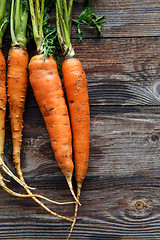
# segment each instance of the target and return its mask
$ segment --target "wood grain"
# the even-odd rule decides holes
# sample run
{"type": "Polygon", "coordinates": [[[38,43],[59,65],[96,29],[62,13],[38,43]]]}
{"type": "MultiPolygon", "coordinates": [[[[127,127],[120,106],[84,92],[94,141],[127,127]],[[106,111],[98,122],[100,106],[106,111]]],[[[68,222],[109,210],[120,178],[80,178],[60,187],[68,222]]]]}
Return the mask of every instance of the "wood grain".
{"type": "MultiPolygon", "coordinates": [[[[154,36],[159,36],[160,28],[159,24],[160,14],[160,0],[143,0],[139,1],[135,0],[106,0],[108,1],[103,0],[99,1],[100,0],[94,0],[93,5],[93,9],[95,13],[101,15],[105,15],[107,21],[104,25],[104,37],[131,37],[154,36]]],[[[77,18],[83,8],[83,4],[77,4],[75,8],[76,9],[73,13],[73,18],[77,18]]],[[[86,38],[95,38],[95,31],[93,35],[93,29],[86,28],[89,29],[83,33],[86,38]]],[[[85,1],[81,1],[82,3],[85,1]]]]}
{"type": "MultiPolygon", "coordinates": [[[[91,136],[89,169],[83,186],[81,200],[82,205],[79,209],[78,219],[71,238],[77,240],[99,240],[103,239],[114,240],[160,240],[160,177],[159,173],[160,165],[160,82],[159,78],[160,70],[160,40],[159,35],[160,25],[159,21],[160,11],[160,1],[148,0],[139,1],[135,0],[94,0],[93,8],[97,15],[106,14],[106,22],[103,37],[98,38],[96,32],[91,28],[83,28],[85,41],[79,44],[76,38],[76,28],[73,28],[72,40],[77,56],[82,62],[87,75],[89,89],[91,116],[91,136]]],[[[44,122],[37,105],[30,85],[29,84],[24,120],[22,155],[22,167],[26,181],[30,185],[37,188],[35,192],[43,194],[52,199],[62,201],[72,199],[65,180],[56,163],[44,122]]],[[[0,188],[0,239],[32,239],[66,239],[69,229],[70,223],[56,218],[48,214],[30,199],[18,199],[9,195],[0,188]]],[[[10,124],[7,109],[6,122],[5,161],[14,172],[12,161],[12,148],[10,124]]],[[[46,203],[52,209],[69,217],[73,217],[74,205],[62,206],[46,203]]],[[[4,174],[5,178],[12,180],[6,184],[20,193],[24,191],[14,181],[4,174]]],[[[7,52],[10,46],[9,31],[5,37],[3,50],[7,59],[7,52]]],[[[82,1],[74,9],[73,16],[77,17],[83,6],[82,1]]],[[[34,45],[30,44],[28,48],[31,57],[34,50],[34,45]]],[[[51,17],[54,22],[54,11],[51,17]]],[[[76,184],[73,176],[74,189],[76,184]]]]}

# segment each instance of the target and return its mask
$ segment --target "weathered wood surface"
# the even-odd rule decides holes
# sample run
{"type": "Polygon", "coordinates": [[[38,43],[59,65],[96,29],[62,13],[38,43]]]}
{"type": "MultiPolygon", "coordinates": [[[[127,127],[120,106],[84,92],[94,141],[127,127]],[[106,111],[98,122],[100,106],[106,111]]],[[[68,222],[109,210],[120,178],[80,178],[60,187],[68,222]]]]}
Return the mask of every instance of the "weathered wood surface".
{"type": "MultiPolygon", "coordinates": [[[[160,28],[160,1],[148,0],[139,1],[135,0],[94,0],[94,9],[97,14],[106,14],[108,22],[105,24],[104,35],[100,40],[92,29],[84,29],[85,40],[80,45],[76,38],[74,27],[73,38],[73,44],[78,57],[82,60],[87,75],[89,88],[91,115],[91,129],[90,162],[87,176],[82,189],[81,201],[82,205],[79,209],[77,223],[73,232],[71,239],[86,240],[104,239],[121,240],[143,239],[156,240],[160,239],[160,177],[159,173],[160,165],[160,76],[160,40],[159,36],[160,28]]],[[[26,110],[24,114],[24,134],[22,152],[22,167],[27,183],[36,187],[38,192],[56,200],[72,200],[71,196],[64,178],[56,164],[44,123],[34,97],[31,87],[29,86],[26,105],[26,110]]],[[[0,188],[0,239],[61,239],[66,239],[70,224],[48,214],[30,199],[25,200],[11,197],[0,188]]],[[[12,161],[12,147],[9,118],[7,112],[6,122],[5,161],[14,172],[12,161]]],[[[57,206],[47,203],[51,208],[59,213],[72,217],[74,210],[73,206],[57,206]]],[[[4,51],[7,59],[7,50],[9,46],[9,38],[6,34],[4,51]]],[[[23,191],[12,181],[6,184],[18,191],[23,191]]],[[[73,15],[77,16],[82,8],[78,3],[73,15]]]]}

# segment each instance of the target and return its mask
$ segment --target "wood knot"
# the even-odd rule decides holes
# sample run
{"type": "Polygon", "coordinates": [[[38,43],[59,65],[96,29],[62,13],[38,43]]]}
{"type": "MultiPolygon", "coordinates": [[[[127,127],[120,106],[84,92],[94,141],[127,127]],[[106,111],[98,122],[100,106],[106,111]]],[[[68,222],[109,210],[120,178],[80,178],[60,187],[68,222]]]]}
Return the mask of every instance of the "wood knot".
{"type": "Polygon", "coordinates": [[[135,201],[135,205],[134,203],[136,209],[138,212],[142,212],[146,209],[147,205],[147,203],[143,200],[139,200],[135,201]]]}
{"type": "Polygon", "coordinates": [[[155,142],[159,140],[159,137],[156,135],[152,135],[151,138],[152,141],[155,142]]]}

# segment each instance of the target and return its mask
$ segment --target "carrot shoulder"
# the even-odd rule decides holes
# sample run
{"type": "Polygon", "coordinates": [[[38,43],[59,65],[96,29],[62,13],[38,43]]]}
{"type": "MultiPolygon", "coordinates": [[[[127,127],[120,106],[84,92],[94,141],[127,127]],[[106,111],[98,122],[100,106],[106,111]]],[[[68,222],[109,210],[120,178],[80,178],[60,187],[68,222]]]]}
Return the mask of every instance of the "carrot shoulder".
{"type": "Polygon", "coordinates": [[[29,65],[30,81],[36,100],[38,104],[46,125],[49,135],[51,143],[57,162],[67,181],[71,188],[72,175],[74,166],[73,167],[72,154],[72,140],[70,124],[67,107],[65,101],[61,81],[58,74],[57,67],[55,60],[51,57],[46,58],[44,62],[43,55],[35,55],[30,61],[29,65]]]}

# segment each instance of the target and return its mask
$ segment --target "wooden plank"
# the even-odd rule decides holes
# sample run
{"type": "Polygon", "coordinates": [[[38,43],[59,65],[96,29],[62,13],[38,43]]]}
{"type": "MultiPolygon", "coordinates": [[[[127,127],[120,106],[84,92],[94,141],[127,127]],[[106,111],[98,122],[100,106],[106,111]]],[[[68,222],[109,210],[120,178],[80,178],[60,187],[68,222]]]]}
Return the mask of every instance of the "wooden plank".
{"type": "MultiPolygon", "coordinates": [[[[81,200],[83,205],[79,210],[79,215],[77,224],[73,233],[72,239],[113,239],[129,239],[152,239],[159,238],[159,207],[160,195],[158,190],[159,182],[159,169],[160,165],[159,158],[159,139],[160,135],[159,112],[153,110],[151,115],[143,112],[135,115],[129,114],[118,116],[100,116],[92,117],[91,122],[91,145],[89,170],[83,188],[81,200]]],[[[18,200],[9,196],[0,189],[2,197],[0,201],[2,222],[1,228],[1,240],[5,235],[5,239],[30,239],[66,239],[69,223],[60,221],[47,214],[30,200],[18,200]],[[25,230],[27,225],[27,232],[25,230]]],[[[54,159],[49,140],[44,132],[39,138],[29,138],[24,136],[22,165],[24,173],[28,183],[37,187],[40,193],[57,200],[72,199],[68,190],[67,185],[54,159]]],[[[49,204],[49,206],[66,215],[72,216],[73,210],[73,206],[62,207],[49,204]]],[[[18,191],[19,188],[12,181],[12,187],[18,191]]],[[[10,161],[6,154],[6,162],[10,161]]],[[[37,124],[37,133],[39,130],[39,124],[37,124]]]]}
{"type": "MultiPolygon", "coordinates": [[[[105,15],[106,17],[107,23],[104,24],[104,37],[130,37],[155,36],[159,36],[160,28],[159,24],[160,6],[160,0],[143,0],[139,1],[135,0],[104,0],[98,1],[100,0],[94,0],[93,5],[93,11],[98,15],[105,15]]],[[[77,4],[75,14],[72,15],[76,17],[81,12],[83,8],[83,4],[77,4]]],[[[85,37],[95,37],[96,31],[93,35],[92,29],[88,29],[88,31],[85,31],[85,37]]]]}
{"type": "Polygon", "coordinates": [[[87,73],[89,86],[90,98],[90,103],[99,105],[108,104],[116,105],[151,104],[159,105],[159,67],[159,38],[129,38],[127,39],[123,38],[118,40],[114,39],[103,39],[100,41],[96,41],[88,40],[81,44],[80,49],[75,43],[75,50],[82,60],[85,69],[87,73]],[[87,57],[87,49],[89,49],[89,57],[87,57]],[[80,56],[81,50],[84,54],[80,56]]]}

